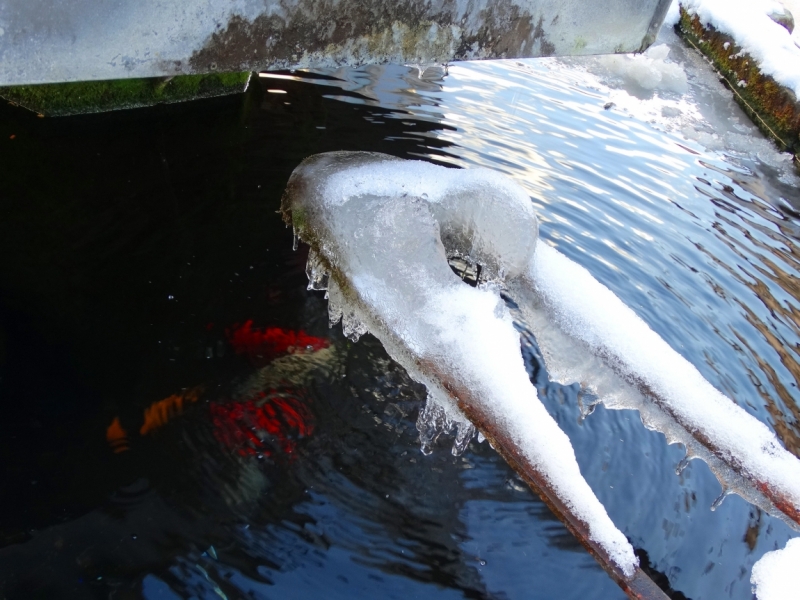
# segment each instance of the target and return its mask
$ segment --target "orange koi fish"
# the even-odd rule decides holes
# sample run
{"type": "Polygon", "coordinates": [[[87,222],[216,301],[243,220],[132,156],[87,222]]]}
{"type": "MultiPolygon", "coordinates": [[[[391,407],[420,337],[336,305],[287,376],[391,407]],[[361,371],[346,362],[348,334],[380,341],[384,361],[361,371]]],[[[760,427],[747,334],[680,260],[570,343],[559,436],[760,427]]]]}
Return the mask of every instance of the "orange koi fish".
{"type": "Polygon", "coordinates": [[[198,386],[177,394],[174,394],[162,400],[152,403],[149,407],[144,410],[144,422],[140,430],[140,435],[145,435],[163,426],[173,417],[182,414],[184,403],[196,403],[198,400],[203,390],[203,386],[198,386]]]}
{"type": "Polygon", "coordinates": [[[122,426],[118,417],[115,417],[114,419],[107,429],[106,434],[106,438],[114,453],[121,453],[130,449],[129,441],[127,432],[122,426]]]}

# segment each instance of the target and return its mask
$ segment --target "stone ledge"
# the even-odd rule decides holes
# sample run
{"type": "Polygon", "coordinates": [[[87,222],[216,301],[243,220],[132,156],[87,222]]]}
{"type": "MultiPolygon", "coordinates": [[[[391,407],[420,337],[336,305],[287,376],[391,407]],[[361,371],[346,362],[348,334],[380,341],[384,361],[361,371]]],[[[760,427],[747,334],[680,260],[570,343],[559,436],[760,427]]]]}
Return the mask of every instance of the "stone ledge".
{"type": "Polygon", "coordinates": [[[680,22],[675,26],[679,34],[686,42],[707,57],[718,71],[724,84],[732,91],[735,99],[745,112],[764,134],[773,139],[781,149],[793,154],[796,166],[800,152],[800,105],[793,91],[778,83],[770,76],[762,73],[756,60],[742,50],[732,37],[718,31],[711,25],[704,26],[696,15],[690,15],[682,5],[680,11],[680,22]]]}

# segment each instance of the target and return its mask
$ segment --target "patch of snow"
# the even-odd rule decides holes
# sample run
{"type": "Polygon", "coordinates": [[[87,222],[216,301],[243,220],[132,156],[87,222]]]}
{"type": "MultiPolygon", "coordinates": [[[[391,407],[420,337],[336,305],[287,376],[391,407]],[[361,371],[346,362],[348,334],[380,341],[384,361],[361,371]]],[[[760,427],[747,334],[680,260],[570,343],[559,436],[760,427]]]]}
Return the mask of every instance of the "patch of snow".
{"type": "Polygon", "coordinates": [[[757,600],[797,600],[800,596],[800,584],[797,577],[797,571],[800,566],[800,538],[795,538],[788,541],[785,548],[767,553],[753,566],[751,577],[751,583],[757,600]]]}
{"type": "Polygon", "coordinates": [[[679,0],[673,0],[665,16],[664,25],[665,26],[673,27],[679,22],[680,18],[680,7],[679,0]]]}

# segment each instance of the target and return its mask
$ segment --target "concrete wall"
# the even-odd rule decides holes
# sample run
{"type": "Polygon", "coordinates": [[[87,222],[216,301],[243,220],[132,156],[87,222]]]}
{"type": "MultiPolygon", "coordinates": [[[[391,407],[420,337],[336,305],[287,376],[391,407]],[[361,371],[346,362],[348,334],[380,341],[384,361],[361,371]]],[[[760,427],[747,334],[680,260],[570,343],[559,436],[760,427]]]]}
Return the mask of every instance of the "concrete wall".
{"type": "Polygon", "coordinates": [[[195,0],[5,0],[0,3],[0,86],[42,83],[167,76],[183,74],[333,66],[389,62],[428,63],[458,60],[629,52],[645,49],[652,41],[669,4],[669,0],[195,0]]]}

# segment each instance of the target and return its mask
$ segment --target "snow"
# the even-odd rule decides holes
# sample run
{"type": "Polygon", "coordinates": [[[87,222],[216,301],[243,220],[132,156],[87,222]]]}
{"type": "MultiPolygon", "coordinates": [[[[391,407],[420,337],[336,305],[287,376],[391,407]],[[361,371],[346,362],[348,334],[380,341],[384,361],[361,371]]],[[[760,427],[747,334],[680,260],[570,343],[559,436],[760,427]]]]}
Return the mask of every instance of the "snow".
{"type": "Polygon", "coordinates": [[[663,26],[675,26],[679,22],[680,18],[680,5],[679,0],[673,0],[665,16],[664,22],[663,26]]]}
{"type": "MultiPolygon", "coordinates": [[[[782,5],[772,0],[680,0],[680,4],[692,15],[697,15],[704,26],[710,25],[719,31],[731,36],[744,51],[757,61],[762,73],[772,76],[777,82],[793,91],[796,95],[800,96],[800,49],[795,44],[790,33],[783,27],[770,19],[769,14],[782,9],[782,5]]],[[[672,10],[667,17],[674,15],[672,10]]]]}
{"type": "Polygon", "coordinates": [[[751,581],[757,600],[797,600],[800,596],[796,572],[800,564],[800,537],[788,541],[786,547],[782,550],[778,550],[765,554],[753,567],[751,581]]]}

